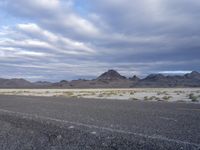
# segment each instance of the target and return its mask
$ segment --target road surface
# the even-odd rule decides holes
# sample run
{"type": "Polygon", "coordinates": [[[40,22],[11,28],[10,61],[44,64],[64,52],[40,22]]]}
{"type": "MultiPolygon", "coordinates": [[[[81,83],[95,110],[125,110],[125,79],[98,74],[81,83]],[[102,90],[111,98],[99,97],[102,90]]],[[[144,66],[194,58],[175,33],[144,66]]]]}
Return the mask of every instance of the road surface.
{"type": "Polygon", "coordinates": [[[125,100],[106,100],[82,99],[55,97],[42,97],[20,96],[0,96],[0,150],[14,150],[45,149],[49,150],[78,149],[114,149],[112,150],[119,149],[145,149],[157,149],[179,149],[181,150],[188,149],[200,150],[200,104],[185,103],[148,102],[125,100]]]}

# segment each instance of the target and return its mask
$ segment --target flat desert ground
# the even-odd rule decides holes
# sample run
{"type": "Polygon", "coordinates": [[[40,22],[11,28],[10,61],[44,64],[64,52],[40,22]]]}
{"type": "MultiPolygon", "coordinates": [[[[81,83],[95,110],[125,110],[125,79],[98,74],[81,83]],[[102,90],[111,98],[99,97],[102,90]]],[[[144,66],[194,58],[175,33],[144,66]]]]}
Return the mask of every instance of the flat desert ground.
{"type": "Polygon", "coordinates": [[[137,100],[148,101],[152,101],[181,102],[192,102],[199,103],[200,101],[200,88],[137,88],[133,89],[0,89],[0,95],[9,95],[30,96],[35,96],[56,97],[66,97],[70,98],[72,97],[76,98],[101,99],[105,99],[126,100],[137,100]]]}

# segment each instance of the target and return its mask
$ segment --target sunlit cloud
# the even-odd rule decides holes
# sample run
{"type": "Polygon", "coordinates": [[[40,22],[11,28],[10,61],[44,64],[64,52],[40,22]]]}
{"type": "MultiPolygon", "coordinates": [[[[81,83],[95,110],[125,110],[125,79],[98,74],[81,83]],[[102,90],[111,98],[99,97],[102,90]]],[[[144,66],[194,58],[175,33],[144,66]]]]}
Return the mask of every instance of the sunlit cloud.
{"type": "Polygon", "coordinates": [[[185,74],[193,72],[191,71],[161,71],[158,73],[165,74],[185,74]]]}

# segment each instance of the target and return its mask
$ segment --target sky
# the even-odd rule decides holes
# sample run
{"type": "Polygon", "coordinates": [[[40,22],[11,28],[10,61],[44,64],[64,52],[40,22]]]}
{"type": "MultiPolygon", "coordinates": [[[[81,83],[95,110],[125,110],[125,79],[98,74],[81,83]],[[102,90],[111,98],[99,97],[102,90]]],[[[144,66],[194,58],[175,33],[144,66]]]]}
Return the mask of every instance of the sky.
{"type": "Polygon", "coordinates": [[[115,69],[121,74],[129,77],[135,75],[143,77],[151,73],[183,74],[195,70],[200,72],[200,1],[198,0],[0,0],[0,78],[24,78],[31,81],[37,81],[41,80],[50,81],[58,81],[64,79],[69,80],[82,78],[91,79],[110,69],[115,69]]]}

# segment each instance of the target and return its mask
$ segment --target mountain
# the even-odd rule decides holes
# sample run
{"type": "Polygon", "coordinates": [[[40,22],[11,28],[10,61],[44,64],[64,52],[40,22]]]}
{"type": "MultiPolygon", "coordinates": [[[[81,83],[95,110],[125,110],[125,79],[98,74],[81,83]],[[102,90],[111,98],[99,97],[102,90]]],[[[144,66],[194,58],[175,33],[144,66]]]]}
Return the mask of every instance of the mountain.
{"type": "Polygon", "coordinates": [[[97,79],[98,80],[108,80],[112,81],[119,80],[124,80],[127,78],[124,76],[120,75],[117,71],[113,70],[108,70],[108,71],[100,75],[97,79]]]}
{"type": "Polygon", "coordinates": [[[129,80],[136,82],[138,82],[142,79],[138,78],[135,74],[134,76],[129,78],[129,80]]]}
{"type": "Polygon", "coordinates": [[[10,79],[6,79],[0,78],[0,88],[14,88],[29,87],[33,87],[33,84],[30,82],[24,79],[16,79],[18,78],[10,79]]]}
{"type": "Polygon", "coordinates": [[[0,78],[0,88],[129,88],[133,87],[140,88],[144,88],[165,87],[200,87],[200,73],[196,71],[183,75],[166,76],[162,74],[151,74],[146,77],[147,78],[141,79],[134,75],[134,76],[130,78],[126,78],[125,76],[120,75],[117,71],[113,70],[108,70],[108,71],[102,74],[98,77],[96,79],[90,80],[86,80],[82,79],[69,81],[65,80],[63,80],[59,82],[54,83],[43,81],[34,82],[30,82],[24,79],[6,79],[0,78]]]}
{"type": "Polygon", "coordinates": [[[131,87],[171,87],[171,84],[169,84],[168,78],[165,76],[161,74],[152,74],[143,79],[138,82],[134,85],[131,87]]]}
{"type": "Polygon", "coordinates": [[[152,81],[156,81],[165,80],[166,78],[164,75],[160,74],[151,74],[147,76],[144,80],[152,81]]]}
{"type": "Polygon", "coordinates": [[[53,83],[45,81],[44,81],[38,81],[33,83],[35,84],[33,85],[38,86],[49,86],[53,83]]]}
{"type": "Polygon", "coordinates": [[[141,80],[136,84],[135,84],[130,87],[200,87],[200,73],[193,71],[192,73],[186,74],[182,76],[178,75],[172,76],[165,76],[161,74],[152,74],[141,80]]]}
{"type": "Polygon", "coordinates": [[[191,79],[193,79],[200,80],[200,73],[196,71],[192,71],[191,73],[187,74],[184,75],[184,77],[191,79]]]}
{"type": "Polygon", "coordinates": [[[51,87],[64,88],[69,88],[70,86],[69,87],[69,82],[65,80],[61,80],[60,82],[54,83],[49,86],[51,87]]]}

